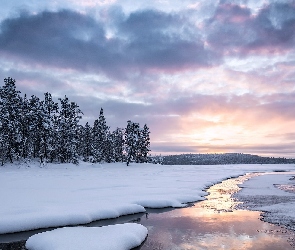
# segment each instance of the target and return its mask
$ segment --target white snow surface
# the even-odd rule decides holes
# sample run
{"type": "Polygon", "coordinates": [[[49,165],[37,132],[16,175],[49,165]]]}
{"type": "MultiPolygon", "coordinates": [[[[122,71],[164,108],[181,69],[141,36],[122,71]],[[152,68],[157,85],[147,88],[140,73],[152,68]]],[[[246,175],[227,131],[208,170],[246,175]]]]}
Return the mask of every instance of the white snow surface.
{"type": "Polygon", "coordinates": [[[0,168],[0,198],[1,202],[0,211],[0,234],[50,227],[85,224],[95,220],[117,217],[123,215],[144,212],[146,207],[158,208],[163,207],[182,207],[188,202],[203,200],[204,193],[203,189],[224,179],[255,171],[294,170],[295,165],[238,165],[190,166],[186,165],[176,166],[145,164],[131,164],[127,167],[124,163],[104,164],[81,163],[77,166],[72,164],[49,164],[42,168],[36,163],[31,163],[30,167],[22,165],[6,165],[0,168]]]}
{"type": "Polygon", "coordinates": [[[69,227],[59,228],[54,230],[41,233],[31,236],[26,243],[26,248],[30,250],[79,250],[83,249],[92,250],[101,250],[105,249],[110,250],[122,250],[131,249],[140,245],[144,241],[147,236],[148,231],[144,226],[134,223],[127,223],[101,227],[69,227]]]}
{"type": "Polygon", "coordinates": [[[284,225],[284,221],[288,216],[288,220],[295,221],[295,192],[289,192],[279,189],[274,185],[288,185],[295,186],[295,181],[293,177],[295,176],[295,172],[291,172],[289,173],[268,173],[260,176],[254,177],[248,180],[241,185],[238,185],[243,189],[238,193],[238,197],[261,197],[261,201],[253,207],[249,207],[250,209],[259,211],[270,212],[267,216],[268,216],[268,221],[272,222],[276,222],[276,216],[284,225]],[[280,198],[285,198],[281,201],[280,198]]]}
{"type": "MultiPolygon", "coordinates": [[[[250,196],[248,195],[255,196],[259,195],[264,196],[270,195],[281,196],[293,196],[294,198],[295,194],[293,193],[287,192],[280,189],[274,186],[276,184],[285,184],[290,183],[290,179],[295,175],[295,172],[292,172],[288,173],[284,172],[280,173],[273,172],[251,178],[240,185],[238,186],[242,187],[241,191],[239,191],[239,195],[246,196],[250,196]]],[[[293,184],[295,184],[293,180],[293,184]]]]}

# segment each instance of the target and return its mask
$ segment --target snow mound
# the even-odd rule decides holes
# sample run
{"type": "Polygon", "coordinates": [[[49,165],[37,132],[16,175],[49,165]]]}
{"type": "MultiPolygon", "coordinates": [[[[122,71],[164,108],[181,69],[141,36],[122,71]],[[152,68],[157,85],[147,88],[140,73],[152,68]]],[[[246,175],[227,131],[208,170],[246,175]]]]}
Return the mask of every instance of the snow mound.
{"type": "Polygon", "coordinates": [[[64,204],[66,205],[58,204],[59,205],[49,204],[47,208],[39,207],[39,211],[19,208],[19,214],[16,214],[17,211],[7,212],[5,217],[2,218],[0,224],[0,234],[10,232],[25,231],[34,229],[45,228],[60,226],[67,226],[72,225],[87,224],[94,221],[103,219],[114,218],[124,215],[134,214],[144,212],[146,211],[144,207],[136,204],[117,204],[114,202],[110,204],[106,203],[104,204],[100,204],[93,202],[86,202],[82,204],[64,204]]]}
{"type": "Polygon", "coordinates": [[[148,233],[147,229],[142,225],[133,223],[125,223],[127,224],[122,224],[100,227],[65,227],[37,234],[29,238],[26,243],[26,248],[30,250],[79,250],[83,249],[92,250],[127,250],[139,246],[145,239],[148,233]]]}

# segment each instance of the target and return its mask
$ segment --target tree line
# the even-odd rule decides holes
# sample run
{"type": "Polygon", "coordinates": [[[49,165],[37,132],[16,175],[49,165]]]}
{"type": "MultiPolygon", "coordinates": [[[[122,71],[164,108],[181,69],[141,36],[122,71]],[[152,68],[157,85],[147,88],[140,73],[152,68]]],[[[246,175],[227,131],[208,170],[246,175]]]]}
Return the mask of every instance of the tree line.
{"type": "Polygon", "coordinates": [[[288,164],[295,163],[295,159],[287,159],[283,157],[265,157],[256,155],[239,153],[226,153],[222,154],[182,154],[178,155],[158,156],[153,156],[153,162],[158,163],[165,165],[216,165],[237,164],[288,164]]]}
{"type": "Polygon", "coordinates": [[[0,157],[2,166],[5,162],[12,162],[22,160],[35,159],[39,159],[41,163],[50,162],[71,163],[78,164],[80,160],[94,163],[101,162],[126,162],[128,166],[130,162],[134,162],[141,163],[149,161],[150,143],[149,129],[146,124],[142,129],[139,124],[128,120],[126,128],[117,128],[112,132],[107,124],[102,107],[100,111],[99,118],[95,120],[92,126],[87,122],[84,126],[79,124],[83,114],[79,107],[75,102],[71,102],[66,96],[58,99],[59,103],[54,102],[51,94],[46,92],[43,100],[33,95],[29,98],[25,95],[21,97],[21,92],[16,89],[15,80],[9,77],[4,79],[4,86],[0,87],[0,157]]]}

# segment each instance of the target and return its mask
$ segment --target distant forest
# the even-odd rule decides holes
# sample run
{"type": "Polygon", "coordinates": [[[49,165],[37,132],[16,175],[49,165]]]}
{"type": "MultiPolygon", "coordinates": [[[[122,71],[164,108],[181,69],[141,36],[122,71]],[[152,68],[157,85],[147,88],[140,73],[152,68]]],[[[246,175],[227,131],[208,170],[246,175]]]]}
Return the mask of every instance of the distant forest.
{"type": "Polygon", "coordinates": [[[222,154],[182,154],[178,155],[158,156],[153,157],[153,161],[164,165],[215,165],[236,164],[286,164],[295,163],[295,159],[278,158],[272,157],[264,157],[256,155],[247,154],[239,153],[226,153],[222,154]]]}
{"type": "Polygon", "coordinates": [[[99,113],[99,118],[91,125],[87,122],[84,126],[79,123],[83,114],[78,105],[74,102],[70,102],[66,96],[58,99],[59,103],[53,101],[51,94],[46,92],[43,101],[33,94],[29,99],[26,95],[20,96],[21,92],[16,89],[15,80],[9,77],[4,79],[4,86],[0,87],[0,160],[2,165],[6,162],[11,162],[22,160],[27,161],[31,159],[39,159],[41,163],[51,162],[70,163],[78,164],[80,160],[91,162],[126,162],[128,166],[130,162],[134,162],[141,163],[149,161],[150,144],[149,129],[146,124],[141,128],[139,124],[128,120],[126,128],[117,128],[112,132],[107,124],[102,107],[99,113]]]}

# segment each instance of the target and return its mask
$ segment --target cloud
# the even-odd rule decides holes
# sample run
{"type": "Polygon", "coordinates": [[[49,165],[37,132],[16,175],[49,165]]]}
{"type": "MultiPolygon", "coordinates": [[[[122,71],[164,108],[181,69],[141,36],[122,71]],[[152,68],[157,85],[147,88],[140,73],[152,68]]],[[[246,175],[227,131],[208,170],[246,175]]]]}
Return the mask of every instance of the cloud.
{"type": "MultiPolygon", "coordinates": [[[[211,95],[196,95],[185,98],[176,98],[172,100],[161,101],[148,104],[127,102],[124,100],[106,100],[88,97],[80,98],[77,101],[85,115],[83,122],[90,121],[98,117],[100,107],[103,107],[107,122],[111,127],[112,130],[117,127],[125,127],[128,119],[138,122],[142,125],[146,124],[150,127],[153,149],[156,152],[215,152],[223,152],[222,148],[228,152],[236,147],[239,152],[256,152],[254,151],[264,153],[268,150],[275,153],[275,149],[272,149],[270,145],[282,144],[287,139],[280,136],[281,132],[291,133],[291,129],[294,125],[294,118],[293,109],[295,100],[294,95],[268,95],[259,99],[255,96],[247,94],[243,96],[225,97],[211,95]],[[263,152],[261,148],[257,148],[260,144],[268,145],[263,152]],[[253,145],[248,150],[247,145],[253,145]],[[276,136],[269,137],[269,133],[276,136]],[[228,149],[226,145],[231,145],[228,149]]],[[[79,97],[70,97],[71,100],[79,97]]]]}
{"type": "MultiPolygon", "coordinates": [[[[295,140],[295,133],[291,133],[293,132],[289,133],[285,133],[275,134],[270,134],[265,137],[275,138],[279,138],[281,140],[288,141],[292,141],[294,144],[295,140]]],[[[283,130],[282,132],[284,132],[283,130]]]]}
{"type": "Polygon", "coordinates": [[[15,55],[29,61],[33,61],[37,64],[54,65],[58,67],[71,68],[78,68],[86,69],[89,61],[89,65],[93,59],[91,53],[91,48],[95,48],[96,53],[98,53],[102,56],[96,58],[96,63],[102,62],[105,55],[103,47],[105,42],[104,31],[101,25],[89,17],[73,12],[64,10],[59,12],[44,12],[34,15],[24,14],[17,18],[4,20],[1,25],[0,48],[3,53],[15,55]],[[82,61],[78,59],[83,59],[82,61]]]}
{"type": "Polygon", "coordinates": [[[207,40],[210,45],[217,50],[222,50],[225,55],[245,55],[250,53],[261,54],[270,54],[286,52],[293,48],[295,41],[295,5],[292,3],[274,3],[276,2],[264,6],[258,13],[252,13],[251,9],[240,5],[226,3],[224,4],[220,4],[216,10],[215,15],[206,22],[206,29],[208,29],[208,33],[207,40]]]}
{"type": "Polygon", "coordinates": [[[128,17],[118,12],[114,29],[115,33],[109,38],[106,31],[111,24],[104,23],[86,15],[67,10],[56,12],[45,11],[37,14],[23,14],[16,18],[6,19],[1,23],[0,44],[0,52],[7,57],[13,57],[31,64],[39,64],[57,68],[72,69],[90,72],[102,73],[115,78],[131,75],[137,72],[155,70],[166,71],[209,66],[219,58],[204,48],[203,42],[197,34],[196,28],[183,17],[177,14],[168,14],[154,10],[149,10],[133,12],[128,17]]]}
{"type": "MultiPolygon", "coordinates": [[[[232,1],[199,1],[198,3],[188,0],[178,4],[159,3],[160,7],[149,2],[139,8],[139,4],[131,5],[134,1],[125,0],[112,7],[112,3],[99,6],[93,0],[86,2],[97,6],[91,11],[81,3],[73,0],[71,9],[60,10],[58,5],[44,8],[40,6],[27,13],[22,12],[1,20],[0,29],[0,74],[3,78],[10,76],[16,79],[18,88],[29,95],[34,94],[43,99],[43,92],[50,91],[56,99],[65,95],[78,104],[84,113],[83,122],[89,121],[91,125],[98,116],[100,108],[104,109],[108,124],[113,129],[126,126],[126,121],[130,119],[143,125],[147,123],[151,130],[152,143],[157,151],[163,150],[174,152],[203,152],[213,150],[234,150],[235,147],[244,152],[250,152],[247,147],[263,153],[263,145],[281,144],[290,137],[294,126],[294,63],[295,5],[289,1],[271,2],[258,2],[238,0],[232,1]],[[279,136],[284,132],[286,136],[279,136]]],[[[266,146],[266,151],[275,153],[280,151],[266,146]]],[[[68,2],[63,2],[65,9],[69,6],[68,2]]],[[[289,153],[289,148],[282,149],[289,153]]]]}
{"type": "Polygon", "coordinates": [[[152,151],[153,155],[162,154],[166,155],[169,154],[198,153],[212,153],[216,152],[227,153],[245,153],[262,155],[266,156],[289,157],[295,157],[295,153],[294,152],[292,143],[282,143],[274,145],[268,144],[263,143],[258,145],[257,144],[239,145],[236,144],[230,145],[225,144],[221,145],[208,144],[200,145],[184,145],[184,143],[171,143],[168,145],[165,143],[154,142],[152,145],[152,151]]]}
{"type": "Polygon", "coordinates": [[[141,74],[162,73],[172,74],[186,70],[210,67],[222,64],[222,56],[235,55],[245,55],[249,53],[282,53],[293,48],[295,36],[295,6],[291,4],[279,4],[275,3],[265,6],[257,14],[253,14],[250,8],[235,4],[221,3],[217,7],[214,15],[201,26],[196,25],[190,16],[194,14],[194,10],[168,13],[157,10],[137,10],[125,15],[120,8],[111,7],[102,11],[99,17],[95,19],[89,15],[69,10],[51,11],[45,11],[35,14],[23,13],[16,17],[3,20],[1,24],[0,41],[0,50],[3,57],[17,59],[32,65],[43,65],[58,69],[73,69],[79,71],[103,74],[113,79],[131,79],[135,75],[141,74]]]}
{"type": "Polygon", "coordinates": [[[177,69],[195,66],[207,66],[212,64],[210,51],[206,51],[197,29],[183,16],[176,14],[167,14],[162,12],[151,10],[144,10],[146,11],[132,13],[120,24],[120,33],[126,34],[129,38],[128,51],[137,58],[137,62],[145,67],[173,69],[177,69]]]}

